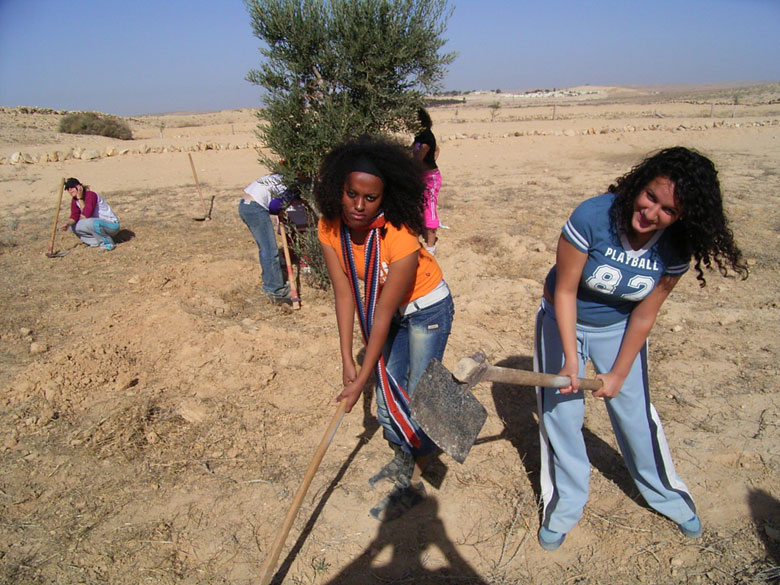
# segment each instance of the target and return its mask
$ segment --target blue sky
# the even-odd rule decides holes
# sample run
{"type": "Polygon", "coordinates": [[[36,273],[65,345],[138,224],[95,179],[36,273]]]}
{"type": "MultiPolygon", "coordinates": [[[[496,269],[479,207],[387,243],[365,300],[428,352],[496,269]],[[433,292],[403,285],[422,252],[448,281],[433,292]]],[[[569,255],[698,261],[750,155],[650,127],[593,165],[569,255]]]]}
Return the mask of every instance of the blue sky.
{"type": "MultiPolygon", "coordinates": [[[[445,50],[459,52],[444,81],[444,90],[500,89],[504,91],[584,85],[643,85],[780,80],[780,0],[449,0],[455,9],[447,30],[445,50]]],[[[242,0],[70,0],[0,0],[0,106],[24,105],[77,110],[95,110],[122,115],[179,111],[224,109],[260,106],[261,89],[244,80],[246,73],[260,63],[259,40],[253,35],[242,0]]]]}

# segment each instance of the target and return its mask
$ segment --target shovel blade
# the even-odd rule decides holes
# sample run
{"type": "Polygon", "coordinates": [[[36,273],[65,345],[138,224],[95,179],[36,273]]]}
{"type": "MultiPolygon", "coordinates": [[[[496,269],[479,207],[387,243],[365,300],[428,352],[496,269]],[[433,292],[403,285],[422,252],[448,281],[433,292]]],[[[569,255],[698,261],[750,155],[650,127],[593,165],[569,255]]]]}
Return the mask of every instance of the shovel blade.
{"type": "Polygon", "coordinates": [[[432,440],[445,452],[458,462],[463,463],[487,418],[487,412],[471,392],[468,384],[458,383],[449,370],[434,358],[428,365],[413,393],[410,403],[412,417],[432,440]]]}

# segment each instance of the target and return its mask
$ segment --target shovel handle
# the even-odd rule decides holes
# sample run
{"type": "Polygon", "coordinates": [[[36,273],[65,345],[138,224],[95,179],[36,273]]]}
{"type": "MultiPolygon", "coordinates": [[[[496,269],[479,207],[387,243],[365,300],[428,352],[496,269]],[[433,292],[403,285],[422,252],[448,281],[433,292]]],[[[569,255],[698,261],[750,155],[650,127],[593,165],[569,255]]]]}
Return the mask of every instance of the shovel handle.
{"type": "MultiPolygon", "coordinates": [[[[454,369],[453,376],[462,383],[473,385],[483,381],[492,381],[527,386],[539,386],[559,388],[569,386],[571,382],[569,377],[531,371],[488,365],[486,356],[480,351],[471,356],[461,359],[454,369]]],[[[581,389],[594,391],[601,388],[602,383],[599,379],[578,378],[581,389]]]]}
{"type": "MultiPolygon", "coordinates": [[[[540,386],[558,388],[562,388],[570,385],[571,381],[569,377],[496,366],[488,366],[481,380],[498,382],[529,386],[540,386]]],[[[588,378],[578,378],[580,387],[585,390],[594,391],[600,389],[602,385],[601,380],[588,378]]]]}

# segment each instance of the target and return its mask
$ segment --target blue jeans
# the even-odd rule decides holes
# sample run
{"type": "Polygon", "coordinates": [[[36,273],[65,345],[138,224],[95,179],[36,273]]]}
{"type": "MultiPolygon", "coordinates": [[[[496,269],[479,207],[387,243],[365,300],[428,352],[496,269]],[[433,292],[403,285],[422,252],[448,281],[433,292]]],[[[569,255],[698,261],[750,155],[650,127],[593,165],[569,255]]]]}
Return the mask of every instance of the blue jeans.
{"type": "MultiPolygon", "coordinates": [[[[411,397],[430,360],[434,358],[441,360],[443,356],[451,329],[454,312],[454,305],[451,294],[437,303],[406,316],[394,315],[383,352],[387,370],[407,393],[411,397]]],[[[377,417],[384,430],[384,436],[388,441],[403,445],[405,451],[410,451],[416,456],[428,454],[435,449],[435,444],[426,435],[422,434],[421,446],[416,449],[410,449],[392,427],[382,392],[376,391],[377,417]]]]}
{"type": "Polygon", "coordinates": [[[273,227],[268,210],[256,202],[241,198],[238,208],[239,215],[249,229],[259,249],[259,261],[261,268],[261,276],[263,284],[263,291],[270,297],[286,297],[289,293],[289,286],[285,284],[281,269],[278,250],[273,227]]]}

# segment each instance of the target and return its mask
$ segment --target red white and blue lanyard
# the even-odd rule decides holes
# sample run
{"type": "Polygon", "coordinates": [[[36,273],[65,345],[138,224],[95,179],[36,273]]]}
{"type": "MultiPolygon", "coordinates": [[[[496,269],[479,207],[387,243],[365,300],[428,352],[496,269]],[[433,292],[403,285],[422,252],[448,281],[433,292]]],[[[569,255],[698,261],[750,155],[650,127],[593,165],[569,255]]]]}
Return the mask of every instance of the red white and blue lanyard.
{"type": "MultiPolygon", "coordinates": [[[[367,346],[373,323],[374,314],[379,294],[379,283],[381,267],[380,252],[381,233],[385,225],[384,212],[381,213],[373,220],[365,242],[365,303],[361,298],[359,292],[359,284],[348,226],[342,220],[341,229],[341,249],[354,301],[357,311],[364,342],[367,346]]],[[[384,359],[381,355],[376,365],[376,376],[378,383],[378,389],[384,397],[393,427],[410,447],[419,447],[421,430],[411,417],[408,394],[386,370],[384,359]]]]}

